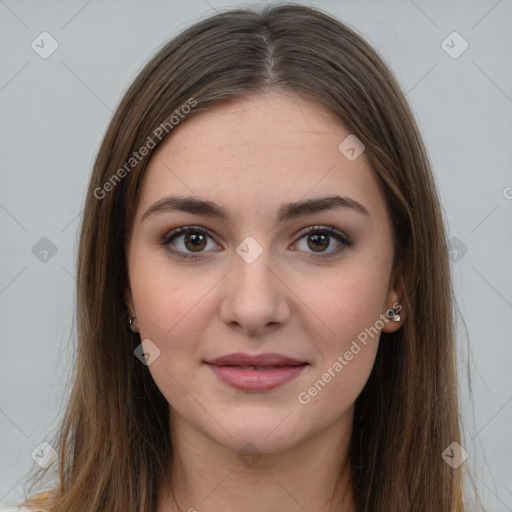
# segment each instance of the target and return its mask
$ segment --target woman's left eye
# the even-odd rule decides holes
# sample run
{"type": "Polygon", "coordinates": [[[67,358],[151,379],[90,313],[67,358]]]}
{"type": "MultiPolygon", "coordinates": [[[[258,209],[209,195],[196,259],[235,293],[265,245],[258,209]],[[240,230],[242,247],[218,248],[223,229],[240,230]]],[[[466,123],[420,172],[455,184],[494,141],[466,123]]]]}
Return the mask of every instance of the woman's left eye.
{"type": "MultiPolygon", "coordinates": [[[[331,257],[339,253],[352,244],[345,234],[330,226],[314,226],[301,231],[300,235],[298,240],[306,239],[307,247],[313,250],[313,255],[308,257],[321,259],[331,257]],[[325,250],[331,246],[330,238],[334,238],[339,246],[326,254],[325,250]]],[[[179,227],[166,235],[162,241],[163,246],[170,246],[175,247],[170,249],[173,254],[179,257],[191,259],[197,258],[203,253],[207,243],[208,238],[213,239],[205,229],[198,226],[179,227]],[[183,248],[176,249],[175,241],[180,239],[183,248]]],[[[298,245],[297,241],[294,245],[298,245]]]]}
{"type": "Polygon", "coordinates": [[[306,238],[306,243],[308,247],[313,249],[314,255],[309,257],[318,258],[326,258],[334,256],[338,254],[351,245],[349,238],[342,232],[330,226],[315,226],[307,229],[301,233],[299,240],[306,238]],[[338,244],[338,247],[331,251],[324,254],[325,250],[331,246],[330,238],[334,238],[338,244]]]}

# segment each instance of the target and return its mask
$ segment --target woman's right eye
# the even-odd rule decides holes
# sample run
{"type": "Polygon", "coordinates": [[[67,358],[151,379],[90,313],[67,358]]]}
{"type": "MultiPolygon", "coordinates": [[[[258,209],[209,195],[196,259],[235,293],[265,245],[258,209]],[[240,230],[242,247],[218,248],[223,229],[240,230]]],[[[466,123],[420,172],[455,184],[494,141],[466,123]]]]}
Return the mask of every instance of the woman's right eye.
{"type": "Polygon", "coordinates": [[[200,256],[208,245],[208,238],[212,239],[208,232],[204,228],[193,226],[187,226],[178,228],[167,234],[162,242],[162,244],[168,247],[172,253],[179,257],[190,259],[194,259],[200,256]],[[180,245],[177,250],[176,249],[176,245],[180,245]],[[176,240],[180,240],[177,244],[176,240]]]}

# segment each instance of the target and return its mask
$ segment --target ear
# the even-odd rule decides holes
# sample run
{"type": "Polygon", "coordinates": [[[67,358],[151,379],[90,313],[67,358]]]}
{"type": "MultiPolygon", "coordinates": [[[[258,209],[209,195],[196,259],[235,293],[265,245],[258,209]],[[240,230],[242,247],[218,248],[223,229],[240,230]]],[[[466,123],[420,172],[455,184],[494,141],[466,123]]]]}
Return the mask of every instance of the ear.
{"type": "Polygon", "coordinates": [[[132,324],[128,327],[135,333],[139,332],[138,326],[138,322],[136,317],[133,303],[133,299],[130,286],[128,285],[125,290],[124,299],[125,297],[125,302],[127,309],[128,317],[128,321],[133,318],[132,324]]]}
{"type": "Polygon", "coordinates": [[[396,332],[403,324],[406,314],[404,306],[403,307],[405,296],[405,290],[402,272],[393,272],[393,275],[386,299],[386,317],[382,331],[388,333],[396,332]],[[400,320],[398,321],[393,320],[393,312],[400,316],[400,320]]]}

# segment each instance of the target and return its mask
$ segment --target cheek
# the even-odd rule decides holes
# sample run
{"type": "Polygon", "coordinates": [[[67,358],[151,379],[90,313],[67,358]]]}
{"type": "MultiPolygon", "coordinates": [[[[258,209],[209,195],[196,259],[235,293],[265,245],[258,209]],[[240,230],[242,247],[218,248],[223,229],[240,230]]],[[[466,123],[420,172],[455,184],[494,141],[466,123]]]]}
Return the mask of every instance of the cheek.
{"type": "Polygon", "coordinates": [[[187,408],[196,407],[190,397],[201,393],[204,386],[200,369],[204,351],[204,339],[211,320],[213,300],[217,287],[223,285],[216,272],[204,272],[199,278],[197,272],[176,264],[171,265],[161,253],[156,256],[134,259],[131,269],[131,284],[141,340],[149,339],[159,348],[159,355],[148,368],[155,382],[170,404],[179,411],[186,412],[187,408]]]}
{"type": "Polygon", "coordinates": [[[155,256],[149,255],[144,258],[133,258],[134,263],[131,268],[130,280],[141,337],[153,339],[157,342],[164,343],[177,338],[177,333],[182,332],[186,335],[188,331],[183,326],[198,318],[205,299],[217,282],[208,274],[199,279],[192,271],[178,265],[171,266],[166,260],[165,256],[160,253],[155,256]]]}
{"type": "Polygon", "coordinates": [[[305,327],[308,331],[308,338],[314,340],[319,358],[317,366],[307,388],[301,390],[307,395],[302,403],[310,399],[307,408],[323,410],[322,414],[334,415],[349,407],[361,392],[371,372],[377,351],[382,323],[381,316],[385,311],[387,274],[381,274],[381,267],[365,265],[361,268],[357,267],[345,268],[327,280],[316,280],[316,285],[304,297],[304,301],[316,315],[308,315],[314,319],[305,327]]]}
{"type": "Polygon", "coordinates": [[[199,365],[202,334],[207,328],[207,315],[205,309],[208,303],[208,291],[212,289],[216,281],[209,278],[199,279],[189,272],[178,269],[171,270],[160,262],[154,265],[146,265],[142,267],[133,266],[131,283],[141,340],[150,339],[158,348],[160,352],[148,368],[157,386],[171,405],[179,412],[185,415],[190,410],[194,410],[197,405],[191,397],[200,393],[203,385],[195,373],[199,365]]]}
{"type": "Polygon", "coordinates": [[[349,341],[355,338],[361,332],[375,324],[381,314],[385,312],[387,289],[387,274],[380,267],[363,264],[356,264],[341,268],[335,273],[326,273],[325,278],[317,279],[305,287],[304,301],[324,323],[324,338],[333,340],[334,344],[349,341]]]}

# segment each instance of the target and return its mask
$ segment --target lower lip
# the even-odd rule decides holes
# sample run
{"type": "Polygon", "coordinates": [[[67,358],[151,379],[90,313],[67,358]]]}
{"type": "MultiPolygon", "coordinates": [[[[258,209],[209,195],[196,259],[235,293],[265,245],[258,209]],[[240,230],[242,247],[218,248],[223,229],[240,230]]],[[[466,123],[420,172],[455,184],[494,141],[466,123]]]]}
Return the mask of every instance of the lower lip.
{"type": "Polygon", "coordinates": [[[207,366],[225,383],[236,389],[247,391],[262,391],[276,388],[294,379],[304,370],[307,365],[306,363],[294,366],[278,367],[274,369],[257,370],[251,369],[246,369],[236,366],[219,366],[206,363],[207,366]]]}

